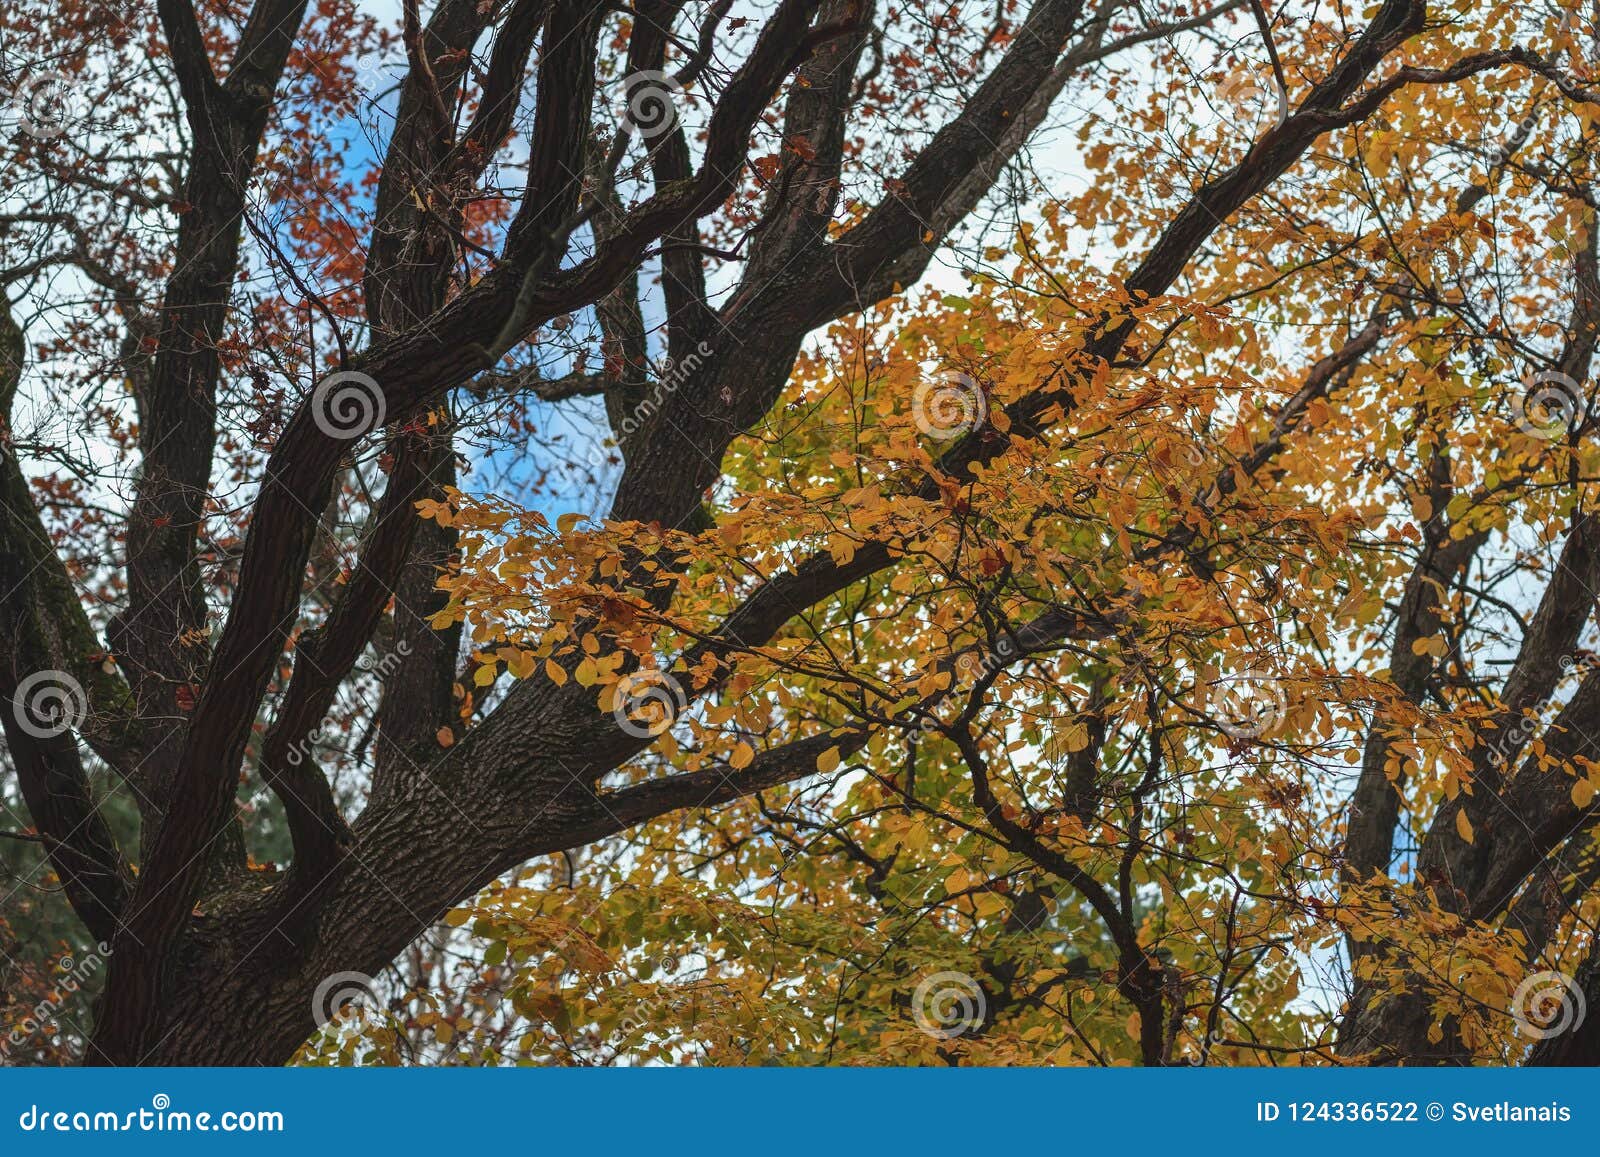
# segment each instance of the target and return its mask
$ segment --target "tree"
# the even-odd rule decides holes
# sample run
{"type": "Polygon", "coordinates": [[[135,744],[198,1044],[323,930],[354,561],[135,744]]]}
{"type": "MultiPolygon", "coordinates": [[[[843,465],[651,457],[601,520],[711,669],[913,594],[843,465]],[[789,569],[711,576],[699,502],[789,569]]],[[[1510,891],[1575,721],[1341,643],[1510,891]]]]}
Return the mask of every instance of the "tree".
{"type": "MultiPolygon", "coordinates": [[[[12,429],[2,488],[5,736],[31,827],[79,920],[113,950],[86,1057],[114,1063],[282,1063],[322,1021],[342,977],[376,973],[444,915],[477,934],[489,985],[410,1017],[445,1049],[499,1057],[1140,1062],[1525,1059],[1529,1032],[1550,1028],[1550,970],[1570,1013],[1588,970],[1597,693],[1583,644],[1596,589],[1589,373],[1600,306],[1592,217],[1593,21],[1481,1],[1438,13],[1413,0],[1306,15],[1230,1],[1196,11],[1039,0],[1025,11],[784,0],[742,16],[727,3],[614,8],[581,0],[408,5],[394,33],[334,2],[203,8],[161,0],[158,30],[72,7],[8,18],[31,45],[70,44],[60,76],[27,85],[4,263],[14,298],[5,402],[84,395],[97,457],[12,429]],[[564,512],[539,427],[590,397],[604,410],[604,518],[564,512]],[[364,52],[405,57],[369,162],[339,133],[364,52]],[[1038,188],[1026,145],[1075,102],[1083,189],[1038,188]],[[96,785],[109,773],[139,801],[137,849],[105,823],[96,785]],[[964,292],[908,293],[940,252],[963,259],[964,292]],[[118,153],[127,107],[171,110],[171,120],[118,153]],[[134,421],[101,388],[109,372],[127,381],[134,421]],[[473,486],[464,450],[502,484],[473,486]],[[253,858],[287,836],[286,867],[253,858]]],[[[1532,1060],[1585,1046],[1551,1032],[1532,1060]]]]}

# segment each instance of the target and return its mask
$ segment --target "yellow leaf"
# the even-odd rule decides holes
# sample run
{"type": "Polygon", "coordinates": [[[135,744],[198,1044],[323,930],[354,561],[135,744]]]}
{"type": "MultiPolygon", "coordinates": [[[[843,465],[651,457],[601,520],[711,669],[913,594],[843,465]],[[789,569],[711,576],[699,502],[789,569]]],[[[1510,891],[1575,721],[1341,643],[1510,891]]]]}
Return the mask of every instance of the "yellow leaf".
{"type": "Polygon", "coordinates": [[[491,663],[479,666],[475,672],[473,678],[474,684],[479,687],[485,687],[491,685],[495,680],[497,669],[495,665],[491,663]]]}
{"type": "Polygon", "coordinates": [[[558,531],[563,534],[569,533],[582,521],[584,516],[577,512],[569,512],[558,517],[557,524],[558,531]]]}
{"type": "Polygon", "coordinates": [[[567,680],[567,675],[564,669],[552,659],[545,659],[545,672],[550,681],[558,686],[563,685],[567,680]]]}
{"type": "Polygon", "coordinates": [[[816,765],[820,772],[828,773],[837,769],[841,761],[840,749],[836,746],[829,748],[818,756],[816,765]]]}
{"type": "Polygon", "coordinates": [[[1596,796],[1596,787],[1589,779],[1580,779],[1574,782],[1571,792],[1571,796],[1574,806],[1580,809],[1588,808],[1596,796]]]}
{"type": "Polygon", "coordinates": [[[753,761],[755,754],[754,750],[748,743],[740,742],[734,750],[728,760],[730,767],[736,770],[745,768],[753,761]]]}
{"type": "Polygon", "coordinates": [[[1461,839],[1470,844],[1474,843],[1474,832],[1465,810],[1465,808],[1457,812],[1455,823],[1456,830],[1461,839]]]}
{"type": "Polygon", "coordinates": [[[1075,722],[1067,727],[1062,737],[1062,747],[1068,753],[1074,753],[1082,750],[1087,747],[1089,740],[1087,727],[1081,722],[1075,722]]]}

